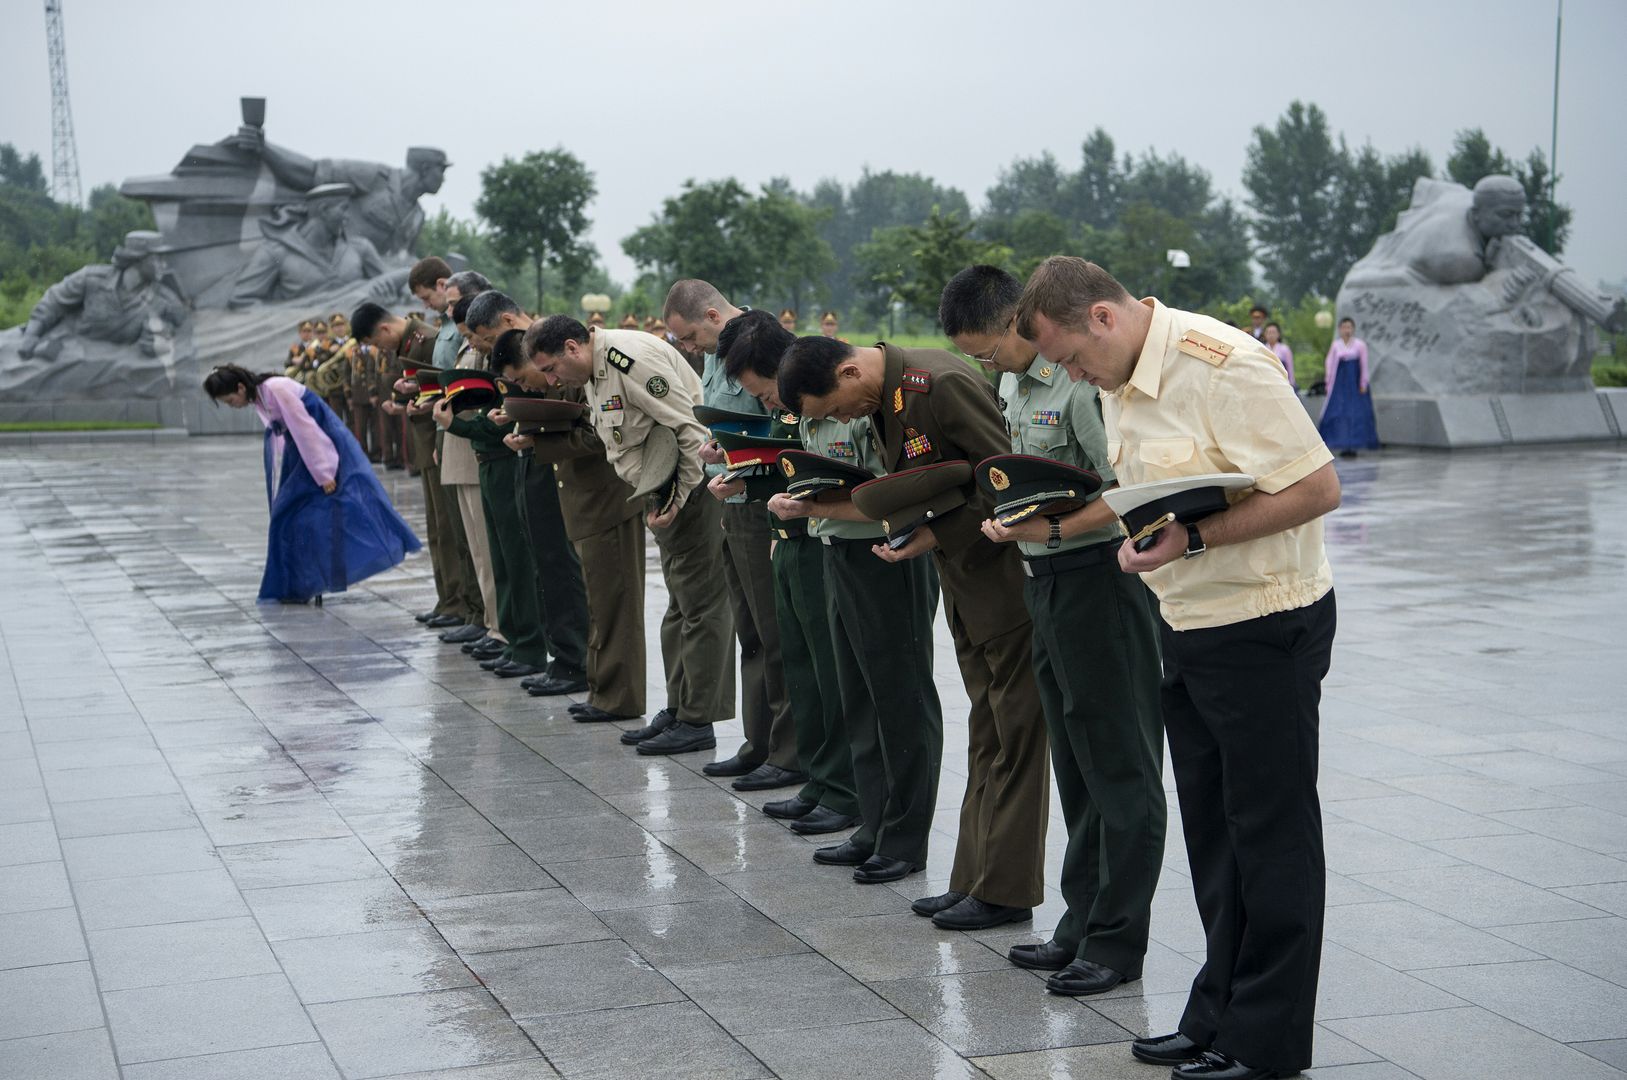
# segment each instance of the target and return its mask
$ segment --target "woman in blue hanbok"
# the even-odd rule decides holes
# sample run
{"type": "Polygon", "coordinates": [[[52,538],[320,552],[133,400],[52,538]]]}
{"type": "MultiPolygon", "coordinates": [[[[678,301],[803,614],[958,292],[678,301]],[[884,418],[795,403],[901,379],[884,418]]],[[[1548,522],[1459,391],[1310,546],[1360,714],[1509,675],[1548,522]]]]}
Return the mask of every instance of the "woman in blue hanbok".
{"type": "Polygon", "coordinates": [[[1345,457],[1355,457],[1358,451],[1375,450],[1380,446],[1369,388],[1370,370],[1366,343],[1354,336],[1355,322],[1347,317],[1339,321],[1336,337],[1327,355],[1325,381],[1328,396],[1318,427],[1327,447],[1345,457]]]}
{"type": "Polygon", "coordinates": [[[210,398],[236,408],[253,407],[266,427],[264,453],[270,516],[266,563],[258,600],[290,603],[321,602],[323,593],[342,592],[350,585],[399,564],[406,554],[420,549],[419,540],[395,510],[354,436],[315,392],[293,380],[279,376],[252,373],[234,364],[216,367],[203,381],[210,398]]]}

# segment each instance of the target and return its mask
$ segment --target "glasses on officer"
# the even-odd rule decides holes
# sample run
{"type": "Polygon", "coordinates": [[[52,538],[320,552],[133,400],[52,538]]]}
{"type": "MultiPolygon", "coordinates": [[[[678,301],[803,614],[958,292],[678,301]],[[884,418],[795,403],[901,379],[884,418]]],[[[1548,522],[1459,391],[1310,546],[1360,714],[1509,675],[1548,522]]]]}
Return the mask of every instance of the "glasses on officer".
{"type": "Polygon", "coordinates": [[[1014,324],[1014,317],[1008,323],[1004,331],[992,349],[985,355],[973,353],[968,355],[972,360],[987,364],[992,364],[999,353],[1014,324]]]}

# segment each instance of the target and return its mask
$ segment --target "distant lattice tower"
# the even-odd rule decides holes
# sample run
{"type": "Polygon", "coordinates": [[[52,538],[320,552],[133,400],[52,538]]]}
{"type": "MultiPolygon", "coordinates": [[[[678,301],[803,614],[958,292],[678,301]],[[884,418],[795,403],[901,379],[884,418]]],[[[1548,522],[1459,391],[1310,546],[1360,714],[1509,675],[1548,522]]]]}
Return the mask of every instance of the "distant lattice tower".
{"type": "Polygon", "coordinates": [[[69,95],[62,17],[61,0],[44,0],[52,97],[52,196],[59,201],[77,206],[82,204],[81,184],[69,95]]]}

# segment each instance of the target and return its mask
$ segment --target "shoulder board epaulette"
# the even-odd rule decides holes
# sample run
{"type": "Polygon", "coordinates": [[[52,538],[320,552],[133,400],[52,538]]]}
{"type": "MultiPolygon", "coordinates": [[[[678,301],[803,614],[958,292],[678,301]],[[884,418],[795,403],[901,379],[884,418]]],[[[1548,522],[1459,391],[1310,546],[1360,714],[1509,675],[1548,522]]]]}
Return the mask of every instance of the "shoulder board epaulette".
{"type": "Polygon", "coordinates": [[[1215,366],[1222,364],[1233,350],[1233,346],[1224,343],[1214,338],[1196,331],[1188,331],[1178,344],[1178,351],[1215,366]]]}
{"type": "Polygon", "coordinates": [[[632,358],[615,347],[608,347],[606,357],[608,363],[624,373],[629,373],[634,363],[632,358]]]}
{"type": "Polygon", "coordinates": [[[905,368],[902,375],[901,385],[905,389],[917,392],[929,392],[932,381],[932,374],[929,370],[917,368],[905,368]]]}

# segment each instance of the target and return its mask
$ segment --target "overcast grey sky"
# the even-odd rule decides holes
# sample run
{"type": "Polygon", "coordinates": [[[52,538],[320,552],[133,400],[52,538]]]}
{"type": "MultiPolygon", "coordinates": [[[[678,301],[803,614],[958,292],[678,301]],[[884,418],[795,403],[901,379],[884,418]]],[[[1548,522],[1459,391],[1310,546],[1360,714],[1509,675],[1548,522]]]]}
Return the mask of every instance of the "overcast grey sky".
{"type": "MultiPolygon", "coordinates": [[[[753,183],[783,174],[803,190],[825,175],[851,182],[864,167],[922,172],[965,190],[976,207],[1004,164],[1048,149],[1073,167],[1084,134],[1101,124],[1124,150],[1176,151],[1211,171],[1220,190],[1241,195],[1240,172],[1253,126],[1272,123],[1294,98],[1317,103],[1355,146],[1367,140],[1387,154],[1418,144],[1442,165],[1455,129],[1481,125],[1496,144],[1518,154],[1549,143],[1555,6],[1552,0],[1258,0],[1248,3],[1069,0],[829,0],[782,2],[612,0],[564,5],[516,0],[438,4],[422,0],[63,0],[71,92],[82,176],[89,186],[169,170],[192,143],[217,141],[239,125],[238,96],[266,96],[268,138],[307,154],[400,162],[408,144],[441,145],[455,162],[443,191],[426,203],[469,217],[484,164],[563,144],[597,174],[593,238],[614,277],[633,274],[619,242],[687,178],[734,176],[753,183]]],[[[1559,129],[1560,196],[1577,214],[1567,259],[1589,280],[1627,278],[1627,147],[1619,119],[1627,97],[1627,0],[1567,0],[1559,129]]],[[[4,66],[0,137],[50,161],[50,96],[40,0],[0,0],[4,66]]]]}

